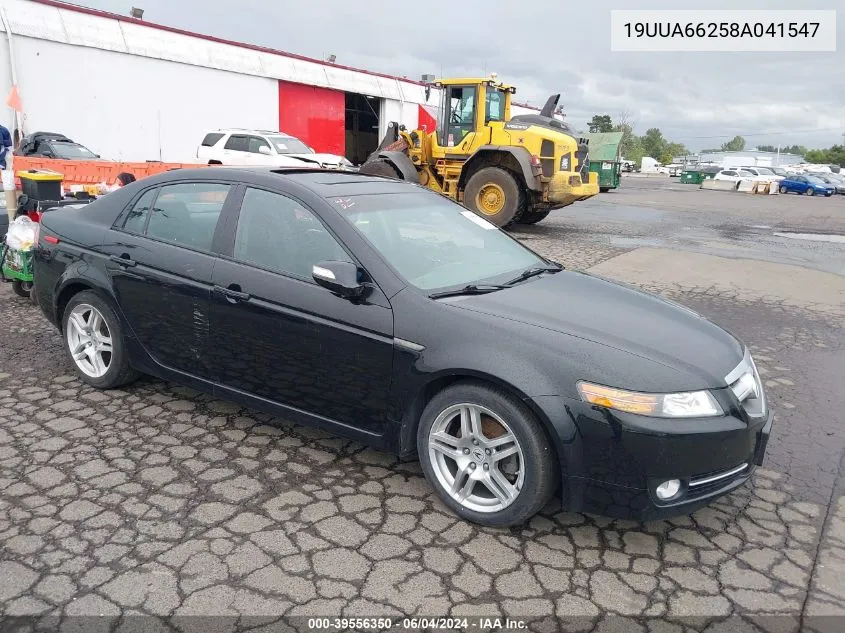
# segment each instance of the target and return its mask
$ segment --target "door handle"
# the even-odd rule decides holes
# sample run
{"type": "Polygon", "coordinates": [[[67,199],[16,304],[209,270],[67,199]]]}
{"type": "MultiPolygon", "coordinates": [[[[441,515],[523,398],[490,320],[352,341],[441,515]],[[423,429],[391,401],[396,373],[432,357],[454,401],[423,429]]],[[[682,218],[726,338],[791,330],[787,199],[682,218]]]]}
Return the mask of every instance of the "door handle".
{"type": "Polygon", "coordinates": [[[228,287],[214,286],[212,291],[223,296],[231,303],[237,303],[247,301],[251,298],[250,294],[241,291],[239,284],[232,284],[228,287]]]}
{"type": "Polygon", "coordinates": [[[109,258],[111,261],[123,266],[132,267],[136,266],[137,262],[132,259],[128,254],[124,254],[120,256],[114,255],[110,255],[109,258]]]}

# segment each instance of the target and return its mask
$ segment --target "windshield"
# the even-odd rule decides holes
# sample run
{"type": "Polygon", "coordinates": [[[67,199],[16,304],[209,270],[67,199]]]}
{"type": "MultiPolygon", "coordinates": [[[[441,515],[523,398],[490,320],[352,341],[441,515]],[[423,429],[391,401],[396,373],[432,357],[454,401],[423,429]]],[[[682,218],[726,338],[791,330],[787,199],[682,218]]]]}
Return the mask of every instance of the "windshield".
{"type": "Polygon", "coordinates": [[[285,136],[269,136],[268,139],[273,145],[279,154],[309,154],[314,153],[310,148],[297,138],[285,136]]]}
{"type": "Polygon", "coordinates": [[[55,142],[50,143],[50,147],[57,158],[74,160],[75,159],[85,159],[98,158],[95,154],[83,146],[71,143],[66,143],[55,142]]]}
{"type": "Polygon", "coordinates": [[[755,169],[760,175],[773,175],[774,173],[773,171],[767,168],[761,167],[755,169]]]}
{"type": "Polygon", "coordinates": [[[417,288],[428,291],[476,284],[505,282],[529,267],[548,266],[547,262],[493,225],[470,211],[434,193],[413,192],[408,194],[365,195],[329,199],[333,204],[403,278],[417,288]]]}
{"type": "Polygon", "coordinates": [[[738,174],[741,176],[753,176],[754,174],[746,170],[738,170],[738,174]]]}
{"type": "Polygon", "coordinates": [[[818,185],[822,185],[827,184],[818,177],[816,176],[806,176],[806,178],[810,183],[818,185]]]}

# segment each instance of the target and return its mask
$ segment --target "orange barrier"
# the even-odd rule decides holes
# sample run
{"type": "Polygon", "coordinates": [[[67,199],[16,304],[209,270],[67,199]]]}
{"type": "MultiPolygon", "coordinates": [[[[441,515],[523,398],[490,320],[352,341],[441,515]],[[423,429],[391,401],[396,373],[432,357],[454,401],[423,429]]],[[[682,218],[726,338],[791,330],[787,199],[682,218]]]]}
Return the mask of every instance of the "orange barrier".
{"type": "MultiPolygon", "coordinates": [[[[66,191],[73,185],[95,185],[101,183],[110,185],[114,183],[118,174],[125,172],[133,174],[137,180],[174,169],[207,167],[205,164],[196,164],[149,162],[136,163],[131,162],[87,161],[48,159],[40,157],[22,156],[14,156],[14,171],[24,171],[32,169],[45,169],[61,173],[63,177],[63,186],[66,191]]],[[[16,178],[16,189],[21,190],[20,179],[16,178]]]]}

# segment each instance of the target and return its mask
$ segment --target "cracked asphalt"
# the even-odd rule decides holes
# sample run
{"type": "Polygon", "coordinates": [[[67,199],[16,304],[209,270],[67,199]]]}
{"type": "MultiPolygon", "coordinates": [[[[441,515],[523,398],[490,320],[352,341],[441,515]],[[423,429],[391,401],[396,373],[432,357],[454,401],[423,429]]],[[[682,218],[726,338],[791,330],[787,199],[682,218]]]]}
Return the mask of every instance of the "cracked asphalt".
{"type": "Polygon", "coordinates": [[[0,359],[0,630],[237,631],[307,630],[307,617],[510,615],[537,631],[845,631],[845,512],[843,395],[845,306],[845,246],[774,237],[776,231],[845,232],[845,199],[766,198],[685,188],[667,180],[625,178],[623,189],[554,213],[544,223],[514,231],[527,244],[569,266],[624,280],[680,301],[738,334],[751,346],[777,416],[766,460],[749,484],[688,517],[643,524],[572,513],[552,504],[522,529],[483,529],[456,519],[435,497],[415,462],[399,463],[388,454],[153,379],[143,379],[121,391],[97,392],[81,384],[62,353],[58,335],[35,308],[0,288],[0,359]]]}

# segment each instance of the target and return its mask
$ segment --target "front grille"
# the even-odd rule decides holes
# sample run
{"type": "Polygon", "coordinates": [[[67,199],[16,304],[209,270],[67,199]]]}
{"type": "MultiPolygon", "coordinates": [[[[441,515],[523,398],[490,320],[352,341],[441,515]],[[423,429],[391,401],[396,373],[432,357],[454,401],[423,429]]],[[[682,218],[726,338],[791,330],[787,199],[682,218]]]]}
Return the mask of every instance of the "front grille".
{"type": "Polygon", "coordinates": [[[724,378],[726,383],[747,415],[756,418],[763,417],[766,413],[766,399],[759,373],[748,350],[746,350],[743,360],[724,378]]]}
{"type": "Polygon", "coordinates": [[[749,463],[744,463],[729,470],[701,475],[691,479],[687,487],[687,493],[683,500],[687,501],[702,497],[719,490],[740,479],[744,479],[750,474],[749,463]]]}

